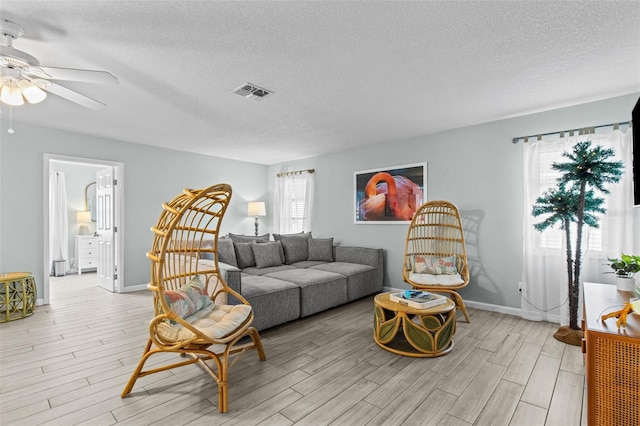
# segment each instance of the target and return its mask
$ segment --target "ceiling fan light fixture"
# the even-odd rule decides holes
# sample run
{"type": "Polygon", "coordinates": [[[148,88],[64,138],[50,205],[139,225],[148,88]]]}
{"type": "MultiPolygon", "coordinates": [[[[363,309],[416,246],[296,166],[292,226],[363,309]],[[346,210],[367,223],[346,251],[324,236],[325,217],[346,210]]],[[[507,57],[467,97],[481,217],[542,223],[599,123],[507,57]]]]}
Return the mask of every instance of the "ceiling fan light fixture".
{"type": "Polygon", "coordinates": [[[3,86],[0,92],[0,101],[6,104],[13,106],[20,106],[24,104],[24,99],[23,99],[21,91],[19,87],[15,86],[13,82],[8,83],[3,86]]]}
{"type": "Polygon", "coordinates": [[[13,47],[13,41],[18,39],[24,35],[24,30],[18,24],[4,19],[0,19],[0,81],[0,102],[13,106],[19,106],[25,104],[25,99],[31,104],[39,103],[46,99],[50,93],[89,109],[98,110],[105,107],[106,105],[76,91],[57,84],[55,80],[105,84],[118,84],[118,79],[110,73],[105,71],[50,67],[41,66],[37,58],[13,47]]]}
{"type": "Polygon", "coordinates": [[[46,92],[41,89],[27,80],[23,79],[18,82],[18,85],[21,90],[24,97],[29,103],[34,104],[38,103],[44,100],[47,96],[46,92]]]}

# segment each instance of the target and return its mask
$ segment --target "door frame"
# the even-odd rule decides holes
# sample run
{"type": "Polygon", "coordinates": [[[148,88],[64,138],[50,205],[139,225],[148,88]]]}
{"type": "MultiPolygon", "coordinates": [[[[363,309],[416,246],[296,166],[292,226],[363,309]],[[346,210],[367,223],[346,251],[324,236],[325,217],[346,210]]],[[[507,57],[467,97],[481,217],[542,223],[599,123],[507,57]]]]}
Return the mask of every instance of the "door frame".
{"type": "Polygon", "coordinates": [[[50,282],[49,277],[51,269],[51,261],[49,257],[49,175],[51,168],[51,161],[56,161],[110,167],[114,167],[114,174],[118,180],[118,184],[116,203],[116,207],[114,213],[114,218],[118,228],[118,233],[116,247],[116,260],[118,277],[115,284],[114,292],[119,293],[124,293],[124,279],[125,275],[124,260],[124,239],[123,235],[124,225],[124,163],[105,160],[44,153],[43,180],[43,276],[43,303],[46,305],[50,303],[50,282]]]}

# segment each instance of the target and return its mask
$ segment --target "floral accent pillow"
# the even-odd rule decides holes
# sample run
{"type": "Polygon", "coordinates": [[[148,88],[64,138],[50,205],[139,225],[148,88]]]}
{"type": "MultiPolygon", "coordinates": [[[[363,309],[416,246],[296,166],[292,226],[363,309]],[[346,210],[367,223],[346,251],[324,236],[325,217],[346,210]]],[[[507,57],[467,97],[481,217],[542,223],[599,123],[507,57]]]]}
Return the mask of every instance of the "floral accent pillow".
{"type": "Polygon", "coordinates": [[[186,284],[174,291],[165,291],[165,300],[171,310],[183,319],[194,314],[196,312],[212,303],[206,289],[199,276],[196,275],[186,284]]]}
{"type": "Polygon", "coordinates": [[[413,272],[420,274],[443,275],[452,275],[457,273],[456,262],[456,256],[442,257],[419,255],[415,255],[413,258],[413,272]]]}

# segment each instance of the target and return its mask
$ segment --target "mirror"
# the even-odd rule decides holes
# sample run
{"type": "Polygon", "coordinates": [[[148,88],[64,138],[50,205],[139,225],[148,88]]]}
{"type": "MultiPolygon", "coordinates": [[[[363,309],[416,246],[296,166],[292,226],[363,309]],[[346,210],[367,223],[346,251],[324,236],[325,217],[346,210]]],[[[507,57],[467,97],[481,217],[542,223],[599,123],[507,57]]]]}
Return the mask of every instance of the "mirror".
{"type": "Polygon", "coordinates": [[[91,218],[92,222],[96,222],[96,182],[90,182],[85,188],[85,210],[90,211],[91,213],[91,218]]]}

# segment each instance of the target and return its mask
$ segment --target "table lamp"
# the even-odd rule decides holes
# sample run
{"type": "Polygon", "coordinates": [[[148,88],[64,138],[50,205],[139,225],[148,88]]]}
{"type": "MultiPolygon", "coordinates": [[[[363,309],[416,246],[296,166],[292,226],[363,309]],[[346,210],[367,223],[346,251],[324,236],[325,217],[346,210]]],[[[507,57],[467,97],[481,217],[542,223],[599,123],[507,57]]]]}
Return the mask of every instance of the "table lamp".
{"type": "Polygon", "coordinates": [[[259,227],[258,216],[266,216],[266,210],[264,202],[248,202],[248,216],[255,216],[255,236],[258,236],[258,231],[259,227]]]}
{"type": "Polygon", "coordinates": [[[76,221],[80,224],[79,233],[81,235],[86,235],[90,234],[89,225],[91,222],[91,211],[76,211],[76,221]]]}

